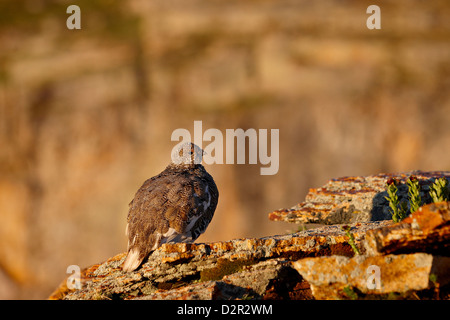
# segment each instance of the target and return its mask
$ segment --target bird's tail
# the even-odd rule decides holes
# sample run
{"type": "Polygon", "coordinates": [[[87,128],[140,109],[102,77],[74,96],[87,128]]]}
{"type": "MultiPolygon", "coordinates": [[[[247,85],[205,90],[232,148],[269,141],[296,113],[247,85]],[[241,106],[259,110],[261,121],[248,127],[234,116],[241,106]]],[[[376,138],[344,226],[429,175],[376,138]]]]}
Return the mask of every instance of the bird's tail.
{"type": "Polygon", "coordinates": [[[122,266],[123,271],[126,272],[132,271],[138,268],[139,266],[143,260],[137,248],[131,248],[128,252],[127,256],[122,266]]]}

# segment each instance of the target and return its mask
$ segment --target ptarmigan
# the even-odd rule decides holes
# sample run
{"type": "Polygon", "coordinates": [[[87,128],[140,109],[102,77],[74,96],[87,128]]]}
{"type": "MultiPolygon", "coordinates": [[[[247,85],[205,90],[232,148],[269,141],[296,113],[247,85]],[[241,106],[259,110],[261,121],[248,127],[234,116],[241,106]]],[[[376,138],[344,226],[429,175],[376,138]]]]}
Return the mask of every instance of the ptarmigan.
{"type": "Polygon", "coordinates": [[[217,205],[219,193],[213,178],[205,169],[201,163],[204,151],[193,143],[184,143],[172,153],[172,162],[159,174],[145,181],[129,205],[126,232],[128,239],[128,253],[122,267],[124,271],[132,271],[138,268],[142,262],[151,252],[159,247],[164,243],[187,242],[193,242],[205,231],[213,216],[217,205]]]}

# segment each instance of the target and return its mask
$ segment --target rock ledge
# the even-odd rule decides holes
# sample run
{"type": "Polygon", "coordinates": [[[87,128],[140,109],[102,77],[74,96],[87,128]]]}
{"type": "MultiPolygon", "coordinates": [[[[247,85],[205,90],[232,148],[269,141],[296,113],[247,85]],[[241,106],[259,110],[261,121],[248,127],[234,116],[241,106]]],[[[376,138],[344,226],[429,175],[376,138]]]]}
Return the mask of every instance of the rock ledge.
{"type": "MultiPolygon", "coordinates": [[[[81,272],[81,289],[68,289],[66,280],[51,294],[50,299],[144,299],[148,300],[171,299],[207,299],[394,299],[450,299],[450,201],[426,205],[399,223],[394,224],[391,220],[369,221],[377,215],[366,213],[377,207],[376,212],[387,212],[387,203],[373,201],[374,195],[383,193],[381,186],[385,184],[386,174],[373,177],[365,177],[337,179],[328,184],[326,198],[332,208],[344,208],[350,202],[353,209],[330,214],[331,210],[320,211],[315,215],[307,214],[315,219],[306,218],[306,204],[292,216],[293,221],[322,222],[349,221],[350,231],[361,254],[356,256],[349,242],[349,238],[342,228],[342,224],[330,225],[289,234],[259,238],[239,239],[212,243],[166,244],[153,252],[145,263],[136,271],[125,273],[120,268],[127,254],[121,253],[104,262],[85,269],[81,272]],[[330,191],[336,181],[348,185],[348,189],[330,191]],[[370,209],[362,203],[375,203],[370,209]],[[372,180],[370,189],[364,184],[372,180]],[[373,190],[375,184],[379,184],[378,191],[373,190]],[[358,212],[366,211],[358,219],[358,212]]],[[[415,173],[425,186],[430,176],[434,177],[437,173],[415,173]]],[[[281,213],[280,217],[289,221],[288,214],[281,213]]],[[[402,175],[388,175],[398,177],[402,175]]]]}

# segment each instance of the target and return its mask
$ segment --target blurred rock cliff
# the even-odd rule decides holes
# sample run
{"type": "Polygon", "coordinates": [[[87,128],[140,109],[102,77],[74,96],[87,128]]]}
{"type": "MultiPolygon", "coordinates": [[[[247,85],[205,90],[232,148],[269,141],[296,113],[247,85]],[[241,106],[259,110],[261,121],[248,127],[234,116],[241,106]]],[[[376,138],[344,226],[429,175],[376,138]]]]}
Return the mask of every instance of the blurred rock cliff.
{"type": "Polygon", "coordinates": [[[81,30],[68,30],[66,25],[68,1],[2,0],[0,7],[0,298],[45,298],[66,274],[68,265],[89,266],[126,250],[125,226],[128,204],[143,181],[163,170],[170,160],[170,152],[176,143],[171,140],[171,133],[179,127],[193,131],[194,120],[202,120],[203,129],[280,129],[279,170],[275,175],[260,176],[261,165],[214,164],[206,166],[220,189],[219,205],[212,223],[198,241],[216,241],[293,232],[292,226],[267,220],[267,213],[302,201],[309,188],[319,186],[332,177],[416,170],[450,170],[450,2],[443,0],[421,1],[294,1],[288,0],[218,1],[177,0],[75,1],[81,9],[81,30]],[[368,30],[366,7],[377,3],[381,9],[381,30],[368,30]]]}

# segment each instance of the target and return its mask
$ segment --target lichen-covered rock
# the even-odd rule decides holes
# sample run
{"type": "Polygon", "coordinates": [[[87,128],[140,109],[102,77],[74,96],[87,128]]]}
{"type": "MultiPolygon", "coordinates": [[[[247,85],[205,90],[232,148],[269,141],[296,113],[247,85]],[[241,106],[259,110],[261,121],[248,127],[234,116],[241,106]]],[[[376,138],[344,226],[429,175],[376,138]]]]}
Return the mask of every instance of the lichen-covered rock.
{"type": "Polygon", "coordinates": [[[239,286],[235,286],[221,281],[206,281],[204,282],[190,284],[183,287],[169,290],[163,290],[147,295],[136,298],[136,300],[226,300],[247,298],[253,294],[250,290],[239,286]]]}
{"type": "Polygon", "coordinates": [[[379,256],[356,256],[352,258],[337,256],[300,259],[292,264],[295,268],[311,285],[312,293],[316,299],[353,299],[363,295],[379,295],[397,293],[405,293],[427,289],[433,285],[430,280],[430,275],[434,275],[439,281],[442,286],[448,283],[448,274],[450,270],[450,257],[438,257],[423,253],[379,256]]]}
{"type": "Polygon", "coordinates": [[[430,277],[434,277],[441,286],[450,283],[450,201],[426,205],[399,223],[389,225],[367,231],[363,242],[365,247],[365,255],[351,258],[339,256],[312,258],[305,258],[293,263],[294,267],[311,285],[312,293],[316,299],[329,299],[352,298],[359,296],[355,292],[365,295],[380,295],[394,293],[407,293],[411,291],[430,289],[430,277]],[[378,270],[379,282],[378,288],[370,289],[367,283],[374,270],[378,270]]]}
{"type": "Polygon", "coordinates": [[[412,175],[416,176],[421,186],[421,196],[426,202],[430,202],[428,193],[429,187],[437,177],[445,177],[450,180],[450,171],[444,171],[430,172],[414,171],[409,173],[389,174],[379,174],[370,176],[352,177],[344,177],[330,180],[323,187],[310,189],[304,201],[289,209],[282,209],[269,213],[269,219],[276,221],[282,221],[307,224],[307,223],[338,224],[385,220],[390,220],[389,204],[385,197],[387,196],[386,187],[386,183],[389,179],[394,178],[401,182],[398,188],[399,201],[407,201],[408,191],[406,184],[406,180],[412,175]]]}
{"type": "Polygon", "coordinates": [[[295,291],[294,286],[302,282],[302,278],[293,270],[289,261],[282,259],[271,259],[273,260],[264,261],[251,265],[244,265],[241,261],[233,265],[233,261],[227,262],[228,267],[218,264],[228,270],[232,268],[235,272],[223,276],[220,269],[208,274],[211,276],[215,276],[214,272],[217,272],[218,279],[202,281],[202,277],[188,285],[168,290],[159,290],[156,292],[136,298],[142,300],[219,300],[242,299],[263,299],[281,279],[285,282],[285,290],[278,288],[278,296],[283,293],[295,291]]]}
{"type": "MultiPolygon", "coordinates": [[[[140,268],[132,272],[123,272],[121,267],[126,254],[121,253],[100,264],[84,269],[80,274],[81,289],[69,289],[66,280],[55,290],[50,299],[220,299],[316,299],[419,298],[436,298],[450,299],[450,201],[426,205],[399,223],[394,223],[390,220],[373,221],[384,215],[388,205],[383,193],[387,176],[405,181],[410,174],[393,174],[332,180],[325,189],[308,197],[307,202],[318,209],[317,203],[329,209],[323,211],[309,210],[307,205],[291,211],[292,217],[282,214],[281,218],[300,222],[345,222],[349,224],[349,230],[361,255],[356,255],[349,243],[349,235],[343,231],[342,225],[329,225],[285,235],[207,243],[188,243],[165,244],[153,252],[140,268]],[[311,202],[311,196],[316,198],[319,202],[311,202]]],[[[430,173],[414,172],[422,186],[422,190],[427,194],[427,187],[437,176],[450,175],[446,172],[430,173]]],[[[399,186],[400,198],[405,196],[403,186],[399,186]]]]}
{"type": "MultiPolygon", "coordinates": [[[[303,285],[296,272],[291,272],[290,262],[305,257],[332,255],[352,256],[353,252],[346,235],[339,226],[326,226],[321,228],[306,230],[291,234],[261,238],[241,239],[211,243],[191,243],[165,244],[153,252],[148,259],[137,271],[124,273],[120,267],[125,258],[124,252],[101,263],[81,271],[81,282],[82,286],[81,290],[68,289],[65,282],[51,295],[50,299],[130,299],[151,295],[149,298],[162,299],[166,297],[163,292],[173,290],[168,296],[186,296],[186,291],[175,293],[177,289],[198,284],[195,288],[202,288],[208,292],[197,297],[226,297],[217,293],[222,288],[229,289],[231,285],[244,288],[246,293],[255,298],[263,298],[269,295],[273,297],[283,296],[292,298],[297,295],[284,292],[289,288],[294,291],[294,287],[303,285]],[[206,286],[197,283],[214,281],[206,286]]],[[[371,229],[389,225],[389,221],[356,224],[351,227],[357,244],[361,249],[365,233],[371,229]]]]}
{"type": "Polygon", "coordinates": [[[367,254],[374,255],[405,252],[426,252],[446,256],[450,256],[450,202],[442,202],[438,203],[434,203],[418,208],[420,209],[399,223],[368,231],[364,242],[367,254]]]}

